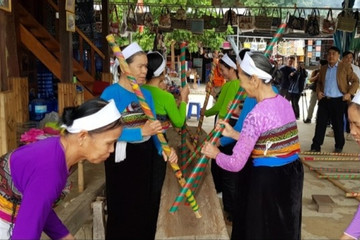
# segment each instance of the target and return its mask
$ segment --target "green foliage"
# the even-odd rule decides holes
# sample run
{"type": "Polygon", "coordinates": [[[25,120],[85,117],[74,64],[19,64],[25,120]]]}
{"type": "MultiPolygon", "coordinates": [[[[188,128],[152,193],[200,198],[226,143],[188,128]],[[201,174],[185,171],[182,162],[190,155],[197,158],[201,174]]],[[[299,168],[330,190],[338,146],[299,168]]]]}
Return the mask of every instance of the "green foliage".
{"type": "Polygon", "coordinates": [[[136,41],[142,48],[145,51],[153,50],[154,41],[155,37],[155,34],[150,32],[151,31],[147,28],[144,28],[144,30],[141,34],[138,30],[137,32],[133,34],[133,41],[136,41]]]}
{"type": "MultiPolygon", "coordinates": [[[[187,41],[189,52],[193,53],[198,51],[200,46],[207,47],[214,50],[219,50],[227,35],[233,34],[233,30],[229,25],[227,31],[222,33],[218,33],[213,30],[205,30],[202,35],[193,34],[189,31],[185,30],[175,30],[168,33],[164,33],[164,38],[167,49],[170,51],[170,45],[172,40],[176,40],[175,48],[179,49],[179,44],[183,41],[187,41]]],[[[235,6],[237,2],[243,3],[245,6],[258,7],[267,7],[271,6],[288,7],[292,7],[295,3],[300,7],[314,7],[318,6],[325,7],[340,7],[341,1],[337,0],[222,0],[224,6],[235,6]]],[[[152,4],[150,10],[153,16],[155,22],[157,22],[164,6],[168,4],[173,5],[168,7],[173,14],[181,6],[185,7],[188,6],[211,6],[211,0],[144,0],[144,4],[152,4]]],[[[153,46],[155,34],[150,32],[148,28],[144,28],[144,32],[142,33],[137,32],[132,35],[132,40],[138,42],[145,51],[153,49],[153,46]]],[[[123,13],[127,15],[128,3],[132,3],[135,7],[137,0],[110,0],[110,7],[112,3],[120,3],[123,5],[117,5],[117,9],[119,21],[121,22],[123,13]]],[[[210,8],[197,8],[197,16],[207,15],[211,14],[210,8]]],[[[118,44],[122,46],[129,44],[129,39],[118,37],[117,40],[118,44]]],[[[192,16],[195,10],[188,7],[188,16],[192,16]]],[[[116,19],[114,10],[109,18],[115,21],[116,19]]],[[[287,11],[293,12],[293,10],[283,9],[282,14],[286,16],[287,11]]],[[[258,9],[251,9],[252,14],[255,15],[258,13],[258,9]]],[[[267,14],[271,14],[269,10],[267,14]]]]}

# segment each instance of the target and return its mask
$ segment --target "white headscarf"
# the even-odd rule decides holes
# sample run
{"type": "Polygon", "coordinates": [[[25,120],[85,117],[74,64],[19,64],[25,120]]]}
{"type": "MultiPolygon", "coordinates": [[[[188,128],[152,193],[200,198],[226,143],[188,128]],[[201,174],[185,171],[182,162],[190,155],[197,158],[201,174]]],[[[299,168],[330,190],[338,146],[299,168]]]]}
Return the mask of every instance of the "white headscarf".
{"type": "Polygon", "coordinates": [[[64,124],[61,126],[64,128],[70,133],[78,133],[82,131],[83,130],[89,131],[97,129],[106,126],[111,123],[116,121],[117,120],[121,117],[121,115],[117,108],[113,99],[111,99],[107,105],[97,112],[93,114],[80,118],[74,120],[71,126],[68,126],[64,124]]]}
{"type": "Polygon", "coordinates": [[[128,59],[129,58],[136,53],[141,52],[144,50],[135,42],[132,43],[122,50],[122,53],[125,59],[128,59]]]}
{"type": "Polygon", "coordinates": [[[154,53],[160,55],[162,58],[162,62],[160,66],[154,71],[154,77],[158,77],[163,73],[166,66],[166,61],[161,53],[157,51],[151,51],[147,54],[154,53]]]}
{"type": "Polygon", "coordinates": [[[260,69],[256,67],[255,63],[254,62],[250,56],[252,54],[248,52],[246,52],[244,58],[241,62],[240,66],[242,70],[250,76],[255,75],[259,78],[263,80],[264,80],[265,83],[269,83],[271,81],[272,77],[271,75],[260,69]]]}
{"type": "Polygon", "coordinates": [[[236,63],[232,60],[231,59],[226,53],[221,59],[223,61],[229,66],[235,69],[237,69],[236,63]]]}

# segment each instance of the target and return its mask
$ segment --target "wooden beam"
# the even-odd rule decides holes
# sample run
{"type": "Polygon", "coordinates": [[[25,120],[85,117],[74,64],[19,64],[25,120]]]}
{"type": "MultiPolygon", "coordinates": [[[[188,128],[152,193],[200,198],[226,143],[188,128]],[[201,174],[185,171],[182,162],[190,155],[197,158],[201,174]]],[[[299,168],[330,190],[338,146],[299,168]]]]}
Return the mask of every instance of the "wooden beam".
{"type": "Polygon", "coordinates": [[[331,213],[333,208],[334,203],[332,199],[331,199],[329,195],[318,195],[314,194],[316,195],[312,195],[312,198],[315,203],[317,207],[317,211],[323,213],[331,213]]]}
{"type": "Polygon", "coordinates": [[[104,205],[104,198],[98,197],[95,202],[92,203],[93,215],[93,239],[105,239],[105,224],[104,205]]]}
{"type": "Polygon", "coordinates": [[[72,41],[72,32],[70,32],[66,31],[66,21],[65,0],[59,0],[59,34],[60,38],[59,41],[60,45],[60,49],[61,77],[61,82],[65,83],[68,82],[72,82],[73,74],[73,59],[72,54],[73,56],[72,41]]]}
{"type": "MultiPolygon", "coordinates": [[[[198,203],[202,217],[199,219],[195,217],[191,207],[184,204],[180,204],[179,209],[174,215],[169,214],[169,210],[180,190],[176,179],[170,167],[167,167],[167,171],[162,190],[161,202],[160,207],[157,225],[157,229],[155,239],[223,239],[229,239],[229,235],[225,223],[221,205],[217,196],[210,170],[210,164],[205,171],[202,182],[196,193],[196,199],[198,203]]],[[[180,142],[180,138],[174,128],[170,128],[167,132],[167,136],[170,146],[177,146],[180,142]]],[[[205,133],[200,135],[200,140],[205,139],[205,133]]],[[[196,131],[195,127],[193,127],[192,131],[196,131]]]]}
{"type": "Polygon", "coordinates": [[[71,204],[67,208],[62,211],[58,213],[58,215],[62,221],[67,227],[71,233],[75,234],[80,228],[91,216],[92,211],[91,210],[91,203],[95,200],[97,196],[101,195],[104,190],[105,186],[105,182],[104,178],[101,178],[89,185],[82,194],[75,198],[71,200],[71,204]]]}
{"type": "Polygon", "coordinates": [[[42,63],[58,78],[61,79],[60,62],[38,41],[24,26],[20,25],[20,37],[24,45],[39,59],[41,59],[42,63]]]}
{"type": "MultiPolygon", "coordinates": [[[[102,5],[102,35],[105,36],[109,31],[109,0],[103,0],[101,1],[102,5]]],[[[103,71],[101,72],[108,73],[110,72],[110,50],[109,45],[105,37],[103,37],[102,46],[102,51],[104,54],[105,58],[103,64],[103,71]]]]}
{"type": "MultiPolygon", "coordinates": [[[[8,12],[1,10],[0,13],[0,74],[0,91],[10,90],[10,86],[8,81],[8,77],[13,76],[20,76],[20,70],[18,58],[18,48],[16,30],[16,26],[15,15],[14,13],[16,9],[13,6],[12,12],[8,12]]],[[[12,5],[15,6],[16,0],[12,0],[12,5]]]]}

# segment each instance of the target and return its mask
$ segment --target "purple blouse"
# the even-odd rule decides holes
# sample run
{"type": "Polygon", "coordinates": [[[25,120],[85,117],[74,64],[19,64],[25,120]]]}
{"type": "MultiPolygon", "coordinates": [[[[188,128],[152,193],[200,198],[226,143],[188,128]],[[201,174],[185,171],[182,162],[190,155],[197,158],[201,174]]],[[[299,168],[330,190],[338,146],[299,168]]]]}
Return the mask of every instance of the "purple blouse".
{"type": "Polygon", "coordinates": [[[234,172],[240,171],[246,163],[258,139],[261,134],[272,129],[280,127],[291,122],[296,121],[294,113],[290,104],[286,99],[279,95],[274,96],[276,97],[265,99],[257,104],[244,120],[243,127],[239,138],[233,149],[233,155],[227,155],[220,152],[216,157],[216,163],[222,168],[229,171],[234,172]]]}
{"type": "Polygon", "coordinates": [[[352,221],[344,233],[354,238],[355,239],[359,239],[360,237],[360,204],[358,208],[358,209],[352,221]]]}
{"type": "Polygon", "coordinates": [[[12,153],[10,157],[10,167],[12,179],[15,186],[22,194],[22,198],[19,211],[15,223],[11,239],[40,239],[43,230],[51,239],[59,239],[66,236],[69,232],[58,217],[52,208],[54,202],[60,195],[66,184],[66,181],[69,174],[66,163],[64,150],[60,142],[60,137],[51,137],[32,144],[26,145],[19,148],[12,153]]]}

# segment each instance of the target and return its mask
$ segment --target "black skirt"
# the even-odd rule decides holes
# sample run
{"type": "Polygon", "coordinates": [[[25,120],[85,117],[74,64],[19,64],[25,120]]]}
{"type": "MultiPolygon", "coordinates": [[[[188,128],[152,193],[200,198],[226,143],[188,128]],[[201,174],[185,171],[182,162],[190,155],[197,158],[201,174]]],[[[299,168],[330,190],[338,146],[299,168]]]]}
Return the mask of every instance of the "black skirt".
{"type": "Polygon", "coordinates": [[[115,163],[113,153],[105,162],[107,211],[108,215],[106,230],[106,239],[154,239],[155,235],[158,210],[159,206],[153,206],[160,203],[160,194],[165,172],[165,167],[161,170],[154,171],[154,167],[158,167],[160,158],[156,157],[157,151],[152,139],[145,142],[136,144],[127,143],[126,154],[126,159],[119,163],[115,163]]]}
{"type": "Polygon", "coordinates": [[[279,167],[252,167],[250,173],[248,189],[244,217],[241,222],[246,227],[237,226],[233,226],[232,239],[287,239],[285,240],[301,239],[302,196],[304,174],[302,164],[299,159],[289,164],[279,167]]]}

